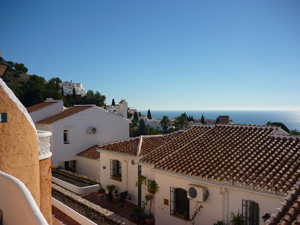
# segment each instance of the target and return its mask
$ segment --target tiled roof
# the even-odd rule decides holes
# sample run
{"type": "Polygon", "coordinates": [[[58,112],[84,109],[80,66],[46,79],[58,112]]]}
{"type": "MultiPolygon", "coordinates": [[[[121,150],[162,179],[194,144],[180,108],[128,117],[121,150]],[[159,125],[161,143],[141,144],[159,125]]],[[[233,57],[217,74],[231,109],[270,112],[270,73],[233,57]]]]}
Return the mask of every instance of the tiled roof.
{"type": "Polygon", "coordinates": [[[199,125],[201,126],[196,126],[186,131],[181,131],[181,133],[176,134],[178,135],[176,139],[175,140],[168,143],[165,142],[165,144],[159,148],[147,155],[145,155],[141,161],[144,162],[151,164],[154,164],[158,162],[162,159],[178,149],[182,147],[191,140],[199,136],[207,131],[212,129],[212,127],[210,126],[203,126],[199,125]]]}
{"type": "Polygon", "coordinates": [[[78,105],[67,109],[62,112],[47,118],[37,122],[37,124],[51,124],[55,122],[63,119],[70,116],[78,113],[89,108],[94,107],[92,106],[78,105]]]}
{"type": "Polygon", "coordinates": [[[125,140],[118,141],[106,144],[100,145],[96,145],[76,155],[83,157],[93,159],[99,159],[99,154],[96,150],[100,149],[117,153],[126,155],[137,156],[141,156],[149,153],[159,147],[163,144],[168,142],[176,138],[186,131],[179,131],[164,135],[145,135],[125,140]]]}
{"type": "Polygon", "coordinates": [[[95,145],[91,147],[82,152],[81,152],[78,154],[76,155],[78,156],[91,159],[95,159],[95,160],[99,158],[100,158],[100,154],[97,150],[99,149],[99,145],[95,145]]]}
{"type": "Polygon", "coordinates": [[[300,223],[300,183],[297,183],[289,193],[287,197],[285,199],[270,217],[264,224],[265,225],[299,225],[300,223]]]}
{"type": "Polygon", "coordinates": [[[140,137],[136,137],[138,138],[131,138],[123,141],[108,143],[110,144],[106,144],[99,146],[100,149],[114,152],[122,154],[131,155],[137,155],[138,145],[139,145],[140,137]]]}
{"type": "Polygon", "coordinates": [[[229,184],[241,186],[258,190],[267,191],[284,194],[296,183],[300,176],[300,162],[298,159],[300,155],[300,147],[299,138],[293,137],[286,134],[273,136],[274,131],[281,130],[280,128],[267,126],[227,125],[222,125],[210,126],[200,125],[191,129],[173,141],[167,144],[162,146],[155,151],[145,156],[142,161],[154,164],[156,169],[166,170],[185,175],[204,179],[213,180],[229,184]]]}
{"type": "Polygon", "coordinates": [[[41,109],[45,107],[47,107],[54,104],[58,102],[59,101],[55,101],[51,102],[43,102],[36,105],[32,106],[28,108],[27,109],[28,113],[30,113],[41,109]]]}

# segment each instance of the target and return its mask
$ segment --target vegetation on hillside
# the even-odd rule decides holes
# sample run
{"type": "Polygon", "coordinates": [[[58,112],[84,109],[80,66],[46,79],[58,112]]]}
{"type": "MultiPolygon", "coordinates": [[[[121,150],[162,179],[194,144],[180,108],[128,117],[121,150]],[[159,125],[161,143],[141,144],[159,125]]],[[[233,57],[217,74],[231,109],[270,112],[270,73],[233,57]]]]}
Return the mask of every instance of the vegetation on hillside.
{"type": "Polygon", "coordinates": [[[5,81],[9,88],[11,88],[22,103],[25,107],[29,107],[40,103],[44,101],[48,98],[52,98],[56,100],[60,100],[60,99],[64,101],[64,106],[68,107],[77,104],[94,104],[98,106],[105,106],[105,102],[106,98],[105,95],[101,95],[100,92],[96,91],[88,90],[87,95],[78,100],[75,93],[75,88],[73,91],[73,95],[67,95],[65,98],[63,95],[63,90],[60,85],[62,82],[60,78],[52,78],[47,82],[43,77],[36,75],[32,75],[26,74],[28,70],[23,63],[19,63],[10,61],[7,61],[10,65],[5,73],[2,78],[5,81]]]}

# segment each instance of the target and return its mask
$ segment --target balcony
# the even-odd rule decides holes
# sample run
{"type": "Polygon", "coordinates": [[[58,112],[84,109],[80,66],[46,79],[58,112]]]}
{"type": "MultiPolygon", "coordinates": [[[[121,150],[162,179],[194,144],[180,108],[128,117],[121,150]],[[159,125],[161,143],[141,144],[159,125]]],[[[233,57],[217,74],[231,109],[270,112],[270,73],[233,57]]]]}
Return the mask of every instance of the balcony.
{"type": "Polygon", "coordinates": [[[38,141],[39,147],[39,160],[42,160],[48,158],[52,156],[52,152],[50,150],[50,138],[52,135],[53,134],[49,131],[45,131],[37,130],[38,141]]]}

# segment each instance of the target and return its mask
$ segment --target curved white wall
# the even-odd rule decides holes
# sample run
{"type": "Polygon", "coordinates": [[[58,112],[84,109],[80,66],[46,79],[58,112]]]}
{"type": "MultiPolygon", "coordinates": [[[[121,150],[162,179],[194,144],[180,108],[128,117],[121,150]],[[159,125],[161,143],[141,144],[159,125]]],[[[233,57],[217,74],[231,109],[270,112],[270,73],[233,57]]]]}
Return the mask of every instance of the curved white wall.
{"type": "Polygon", "coordinates": [[[0,171],[0,208],[3,212],[3,224],[8,225],[23,224],[40,225],[44,225],[48,224],[46,220],[43,216],[31,194],[24,184],[16,178],[4,172],[0,171]]]}

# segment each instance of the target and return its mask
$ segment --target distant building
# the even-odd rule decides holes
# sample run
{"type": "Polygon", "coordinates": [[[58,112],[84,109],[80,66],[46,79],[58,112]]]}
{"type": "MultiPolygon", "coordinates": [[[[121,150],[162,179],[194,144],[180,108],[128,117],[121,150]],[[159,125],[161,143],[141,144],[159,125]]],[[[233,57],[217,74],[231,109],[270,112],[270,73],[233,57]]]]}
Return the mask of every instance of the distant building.
{"type": "Polygon", "coordinates": [[[61,84],[60,84],[62,88],[63,86],[64,92],[64,96],[68,95],[72,95],[73,93],[73,89],[75,89],[76,96],[77,95],[83,96],[87,95],[87,91],[84,88],[82,84],[83,83],[73,83],[71,79],[71,82],[66,81],[61,84]]]}

